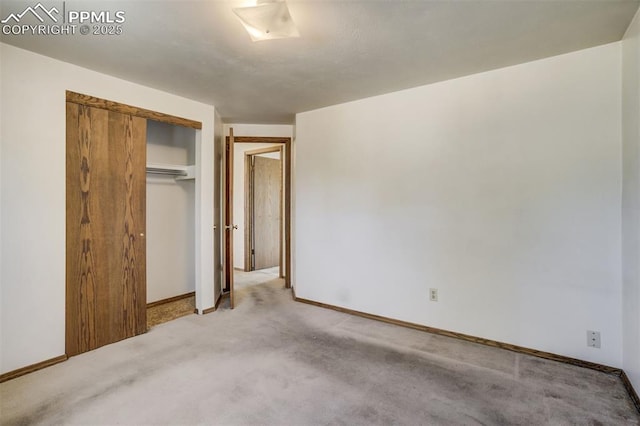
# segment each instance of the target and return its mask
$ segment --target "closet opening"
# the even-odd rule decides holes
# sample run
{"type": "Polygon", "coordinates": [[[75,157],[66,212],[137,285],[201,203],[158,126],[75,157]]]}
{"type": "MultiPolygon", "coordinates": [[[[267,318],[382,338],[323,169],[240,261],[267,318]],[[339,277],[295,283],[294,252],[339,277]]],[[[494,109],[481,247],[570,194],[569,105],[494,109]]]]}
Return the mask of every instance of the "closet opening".
{"type": "Polygon", "coordinates": [[[146,145],[147,161],[146,165],[147,281],[147,328],[196,312],[195,301],[195,175],[196,153],[196,129],[156,121],[148,120],[146,145]]]}
{"type": "Polygon", "coordinates": [[[213,206],[196,208],[212,185],[198,176],[212,172],[213,163],[202,162],[202,123],[183,118],[66,90],[66,153],[65,352],[68,357],[144,333],[148,330],[147,304],[158,305],[191,297],[194,291],[198,292],[198,303],[202,303],[204,283],[213,283],[213,277],[208,270],[196,272],[197,261],[213,244],[213,235],[200,227],[204,219],[213,215],[213,206]]]}

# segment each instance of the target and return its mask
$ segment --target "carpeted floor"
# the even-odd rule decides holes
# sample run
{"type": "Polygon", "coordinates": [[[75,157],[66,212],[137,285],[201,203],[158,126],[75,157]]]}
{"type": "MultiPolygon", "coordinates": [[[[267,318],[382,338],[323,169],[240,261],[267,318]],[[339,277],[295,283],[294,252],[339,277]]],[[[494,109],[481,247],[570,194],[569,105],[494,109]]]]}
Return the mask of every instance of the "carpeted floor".
{"type": "Polygon", "coordinates": [[[274,279],[267,283],[238,289],[238,306],[233,311],[223,307],[208,316],[189,315],[154,327],[146,334],[71,358],[67,362],[0,384],[0,423],[4,425],[40,424],[113,425],[392,425],[639,425],[640,418],[618,378],[598,372],[352,316],[292,301],[290,291],[284,289],[282,279],[274,279]]]}
{"type": "Polygon", "coordinates": [[[234,288],[239,290],[245,287],[261,284],[279,278],[279,268],[277,265],[276,267],[247,272],[240,270],[234,270],[234,288]]]}
{"type": "MultiPolygon", "coordinates": [[[[191,297],[154,306],[147,309],[147,327],[150,328],[155,326],[187,315],[194,314],[195,306],[195,295],[191,297]]],[[[267,282],[279,277],[279,267],[277,267],[247,272],[239,270],[234,270],[234,287],[238,290],[242,288],[267,282]]]]}

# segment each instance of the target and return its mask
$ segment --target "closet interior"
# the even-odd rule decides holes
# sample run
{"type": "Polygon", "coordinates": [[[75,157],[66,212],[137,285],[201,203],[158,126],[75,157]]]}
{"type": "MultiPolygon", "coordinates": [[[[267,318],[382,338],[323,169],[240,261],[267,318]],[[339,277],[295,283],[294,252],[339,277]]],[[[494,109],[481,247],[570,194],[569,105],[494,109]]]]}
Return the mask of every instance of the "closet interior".
{"type": "Polygon", "coordinates": [[[147,255],[146,259],[147,277],[147,305],[176,298],[193,296],[195,291],[195,187],[196,131],[190,128],[148,120],[147,125],[146,204],[147,237],[146,242],[147,255]]]}

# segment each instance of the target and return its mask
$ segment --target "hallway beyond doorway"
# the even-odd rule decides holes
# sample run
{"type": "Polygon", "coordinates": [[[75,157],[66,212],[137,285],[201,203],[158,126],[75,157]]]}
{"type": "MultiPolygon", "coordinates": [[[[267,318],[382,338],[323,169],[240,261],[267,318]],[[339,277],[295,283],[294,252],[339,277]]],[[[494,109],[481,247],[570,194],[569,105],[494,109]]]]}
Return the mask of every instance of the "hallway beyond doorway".
{"type": "Polygon", "coordinates": [[[236,289],[239,289],[264,283],[279,279],[279,265],[274,267],[268,268],[248,272],[236,269],[234,271],[234,284],[236,289]]]}

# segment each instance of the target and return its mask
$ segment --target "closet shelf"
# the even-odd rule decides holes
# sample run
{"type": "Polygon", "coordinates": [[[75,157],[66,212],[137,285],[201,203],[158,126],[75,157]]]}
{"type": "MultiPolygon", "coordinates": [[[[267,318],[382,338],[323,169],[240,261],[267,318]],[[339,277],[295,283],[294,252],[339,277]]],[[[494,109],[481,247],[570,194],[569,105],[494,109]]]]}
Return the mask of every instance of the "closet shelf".
{"type": "Polygon", "coordinates": [[[173,176],[177,180],[182,180],[195,179],[195,166],[193,165],[188,166],[184,165],[151,164],[146,164],[146,173],[149,174],[158,175],[173,176]]]}

